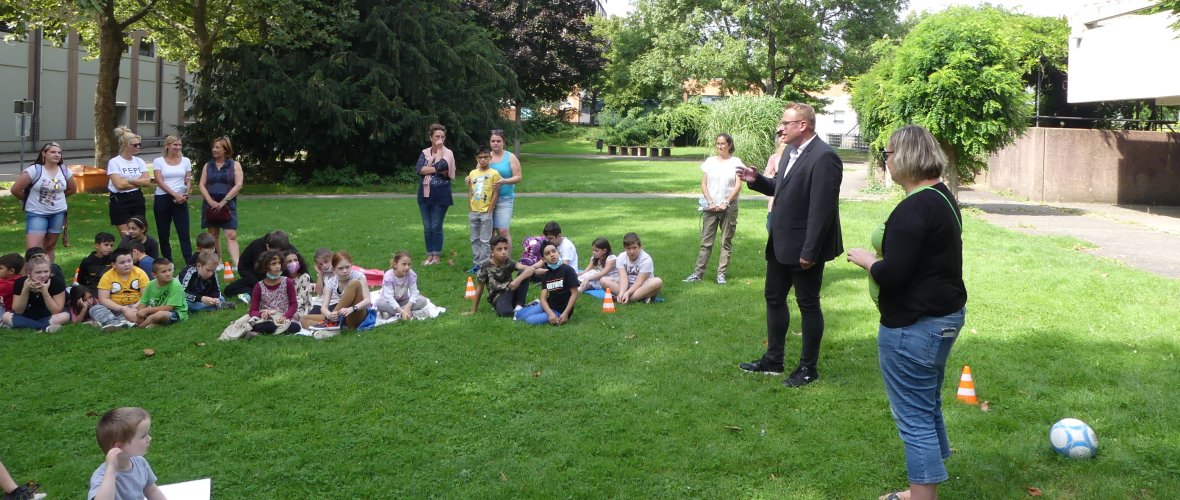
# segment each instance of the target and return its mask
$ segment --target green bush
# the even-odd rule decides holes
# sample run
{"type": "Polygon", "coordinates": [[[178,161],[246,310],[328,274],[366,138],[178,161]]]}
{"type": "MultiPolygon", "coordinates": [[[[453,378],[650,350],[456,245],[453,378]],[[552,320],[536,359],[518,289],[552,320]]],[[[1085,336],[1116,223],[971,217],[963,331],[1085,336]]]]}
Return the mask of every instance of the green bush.
{"type": "Polygon", "coordinates": [[[742,159],[748,165],[762,165],[772,155],[776,147],[774,133],[782,115],[785,104],[782,100],[769,96],[736,96],[714,103],[705,121],[705,126],[699,138],[702,145],[711,147],[713,139],[720,133],[727,133],[732,136],[735,148],[734,155],[742,159]]]}
{"type": "Polygon", "coordinates": [[[333,168],[327,167],[314,170],[306,184],[322,186],[342,186],[357,187],[392,183],[393,179],[370,172],[360,172],[352,165],[341,168],[333,168]]]}
{"type": "Polygon", "coordinates": [[[554,112],[535,110],[530,118],[522,124],[524,133],[528,136],[532,138],[543,136],[552,136],[561,135],[575,128],[574,126],[565,120],[565,111],[558,112],[554,112]]]}
{"type": "Polygon", "coordinates": [[[663,139],[657,117],[646,113],[640,108],[634,108],[611,126],[604,126],[604,139],[608,144],[636,146],[652,146],[667,145],[667,141],[663,139]]]}
{"type": "Polygon", "coordinates": [[[678,104],[670,108],[662,108],[655,118],[660,129],[663,141],[669,144],[673,143],[686,145],[699,143],[700,134],[704,127],[711,108],[697,101],[678,104]]]}

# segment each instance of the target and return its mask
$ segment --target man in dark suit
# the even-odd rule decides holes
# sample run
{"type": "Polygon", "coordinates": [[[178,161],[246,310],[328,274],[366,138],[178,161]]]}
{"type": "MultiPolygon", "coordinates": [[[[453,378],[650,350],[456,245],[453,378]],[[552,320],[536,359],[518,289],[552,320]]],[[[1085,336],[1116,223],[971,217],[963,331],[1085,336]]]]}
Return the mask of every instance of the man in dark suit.
{"type": "Polygon", "coordinates": [[[820,301],[824,264],[843,253],[838,207],[840,186],[842,181],[842,162],[834,150],[815,135],[815,110],[806,104],[788,104],[782,116],[778,130],[788,147],[784,152],[773,180],[766,178],[750,167],[739,167],[739,175],[752,189],[774,197],[766,253],[767,267],[765,285],[768,347],[762,358],[738,365],[742,370],[777,375],[783,373],[785,338],[790,319],[786,300],[791,288],[795,288],[796,300],[802,316],[802,346],[799,364],[783,383],[789,387],[800,387],[819,379],[817,365],[824,324],[820,301]]]}

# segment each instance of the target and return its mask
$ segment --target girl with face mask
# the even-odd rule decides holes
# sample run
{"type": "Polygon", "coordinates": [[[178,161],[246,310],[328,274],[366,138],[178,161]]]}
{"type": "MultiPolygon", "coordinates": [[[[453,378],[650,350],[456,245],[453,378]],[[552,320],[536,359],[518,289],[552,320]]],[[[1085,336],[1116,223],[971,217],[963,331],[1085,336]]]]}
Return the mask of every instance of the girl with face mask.
{"type": "Polygon", "coordinates": [[[547,272],[540,278],[541,286],[541,295],[539,303],[522,308],[515,314],[515,319],[531,324],[550,324],[555,326],[564,324],[570,319],[579,294],[578,289],[580,285],[577,273],[572,267],[562,261],[560,253],[552,242],[547,242],[542,245],[541,255],[547,272]]]}

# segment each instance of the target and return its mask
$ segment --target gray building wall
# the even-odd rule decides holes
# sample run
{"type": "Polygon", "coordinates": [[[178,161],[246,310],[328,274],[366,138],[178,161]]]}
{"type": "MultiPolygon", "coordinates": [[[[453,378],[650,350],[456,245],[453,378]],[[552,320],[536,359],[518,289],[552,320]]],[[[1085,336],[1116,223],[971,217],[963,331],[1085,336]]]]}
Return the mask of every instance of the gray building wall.
{"type": "MultiPolygon", "coordinates": [[[[24,41],[0,42],[0,108],[8,118],[0,123],[0,152],[18,152],[21,146],[11,102],[24,99],[38,100],[33,126],[33,135],[37,144],[55,140],[66,149],[92,149],[94,142],[94,103],[98,69],[97,59],[87,60],[88,53],[79,47],[78,36],[70,35],[62,46],[55,46],[52,40],[39,41],[37,34],[32,34],[24,41]]],[[[120,70],[116,112],[118,124],[130,127],[148,141],[176,133],[177,125],[183,121],[184,97],[176,84],[178,78],[191,78],[181,63],[160,60],[151,53],[140,53],[140,33],[134,33],[129,53],[124,54],[120,70]],[[145,111],[149,116],[140,116],[145,111]]],[[[37,147],[26,141],[26,152],[37,147]]]]}

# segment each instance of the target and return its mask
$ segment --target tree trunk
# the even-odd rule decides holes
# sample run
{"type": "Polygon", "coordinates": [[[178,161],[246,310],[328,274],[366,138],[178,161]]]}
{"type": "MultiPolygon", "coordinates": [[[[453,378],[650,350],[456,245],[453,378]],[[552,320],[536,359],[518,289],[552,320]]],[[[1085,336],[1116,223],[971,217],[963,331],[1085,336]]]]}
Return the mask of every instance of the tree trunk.
{"type": "Polygon", "coordinates": [[[954,148],[943,143],[943,150],[947,157],[948,164],[944,176],[949,189],[957,201],[959,194],[958,157],[954,148]]]}
{"type": "Polygon", "coordinates": [[[777,97],[779,96],[779,89],[777,88],[775,76],[777,72],[776,63],[777,46],[775,32],[771,29],[767,35],[768,65],[768,74],[769,76],[766,95],[777,97]]]}
{"type": "Polygon", "coordinates": [[[95,147],[95,167],[105,168],[107,161],[118,152],[118,146],[113,131],[117,125],[116,108],[117,90],[120,78],[119,73],[122,55],[127,48],[122,31],[115,19],[101,14],[98,23],[100,28],[99,51],[99,68],[95,96],[94,135],[95,147]]]}

